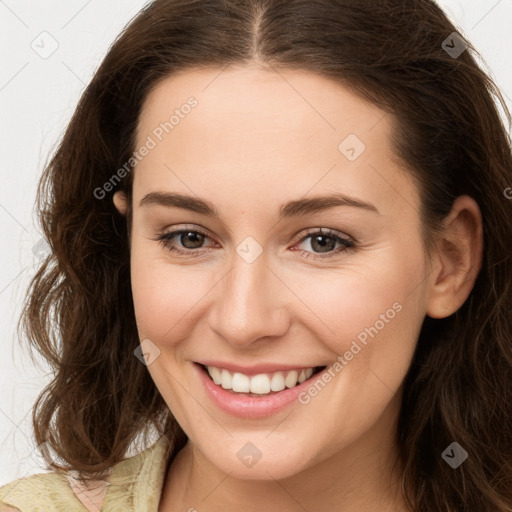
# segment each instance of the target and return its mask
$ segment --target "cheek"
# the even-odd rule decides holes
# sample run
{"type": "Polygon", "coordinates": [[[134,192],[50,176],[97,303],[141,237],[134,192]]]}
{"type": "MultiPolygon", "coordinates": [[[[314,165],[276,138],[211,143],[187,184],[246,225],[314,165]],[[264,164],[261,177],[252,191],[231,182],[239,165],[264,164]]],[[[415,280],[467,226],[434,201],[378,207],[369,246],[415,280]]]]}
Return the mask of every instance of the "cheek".
{"type": "Polygon", "coordinates": [[[341,264],[339,269],[323,270],[289,273],[287,280],[293,284],[298,296],[310,310],[315,313],[319,324],[338,339],[343,334],[342,338],[356,336],[360,331],[376,322],[382,328],[380,320],[394,319],[398,309],[418,300],[414,290],[421,290],[425,270],[421,250],[417,254],[403,253],[398,248],[386,252],[377,250],[360,258],[356,264],[348,260],[346,265],[341,264]]]}
{"type": "Polygon", "coordinates": [[[214,284],[209,285],[209,272],[199,272],[191,266],[170,265],[166,259],[167,255],[164,248],[155,250],[156,243],[151,240],[132,245],[131,262],[131,271],[132,291],[136,318],[139,331],[141,337],[148,337],[159,343],[171,338],[175,339],[180,337],[180,329],[184,330],[189,314],[196,314],[196,305],[200,306],[201,299],[214,284]]]}
{"type": "Polygon", "coordinates": [[[362,374],[368,374],[370,368],[390,382],[390,387],[396,389],[409,366],[425,314],[425,264],[422,246],[419,241],[413,246],[409,246],[407,251],[398,245],[369,252],[358,260],[357,266],[349,262],[341,269],[311,274],[297,273],[288,275],[289,280],[300,293],[301,299],[310,311],[301,316],[301,320],[316,339],[320,340],[332,353],[344,357],[343,369],[349,379],[360,381],[362,374]]]}

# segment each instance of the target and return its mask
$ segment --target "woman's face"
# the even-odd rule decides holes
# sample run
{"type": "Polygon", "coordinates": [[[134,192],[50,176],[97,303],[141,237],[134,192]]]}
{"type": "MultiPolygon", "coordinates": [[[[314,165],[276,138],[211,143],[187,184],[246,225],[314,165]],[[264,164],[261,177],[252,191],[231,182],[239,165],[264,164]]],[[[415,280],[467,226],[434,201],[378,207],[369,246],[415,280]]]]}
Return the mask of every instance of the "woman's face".
{"type": "Polygon", "coordinates": [[[392,117],[328,79],[300,71],[271,72],[252,67],[223,70],[187,70],[163,80],[147,97],[139,122],[136,147],[141,157],[134,170],[131,272],[136,320],[151,376],[194,448],[197,457],[236,477],[260,479],[285,478],[343,453],[347,461],[390,448],[401,399],[401,389],[427,308],[428,265],[421,236],[418,193],[407,170],[397,162],[390,144],[392,117]],[[323,371],[294,387],[301,369],[325,367],[323,371]],[[217,385],[198,363],[217,367],[217,385]]]}

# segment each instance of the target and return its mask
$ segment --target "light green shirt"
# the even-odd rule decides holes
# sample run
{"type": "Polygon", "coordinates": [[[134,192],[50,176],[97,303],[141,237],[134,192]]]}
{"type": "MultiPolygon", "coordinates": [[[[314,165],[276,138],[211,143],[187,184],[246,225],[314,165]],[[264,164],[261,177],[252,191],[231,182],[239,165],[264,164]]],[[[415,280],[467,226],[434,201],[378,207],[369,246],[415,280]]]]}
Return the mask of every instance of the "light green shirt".
{"type": "Polygon", "coordinates": [[[33,475],[13,481],[0,488],[0,504],[10,505],[24,512],[157,512],[163,486],[167,465],[170,459],[170,445],[166,437],[162,436],[158,441],[144,451],[115,465],[105,483],[95,491],[85,490],[75,486],[79,483],[71,477],[56,472],[33,475]]]}

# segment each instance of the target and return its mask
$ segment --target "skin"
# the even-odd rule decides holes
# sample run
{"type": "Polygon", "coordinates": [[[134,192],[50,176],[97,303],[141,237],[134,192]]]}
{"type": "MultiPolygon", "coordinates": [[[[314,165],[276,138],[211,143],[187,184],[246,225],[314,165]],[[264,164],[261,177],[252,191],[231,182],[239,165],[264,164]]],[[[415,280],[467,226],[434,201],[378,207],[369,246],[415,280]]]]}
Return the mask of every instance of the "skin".
{"type": "MultiPolygon", "coordinates": [[[[454,313],[468,297],[481,264],[482,232],[480,209],[472,199],[463,195],[455,203],[431,259],[427,258],[420,230],[419,194],[405,165],[399,162],[390,146],[393,118],[327,78],[300,71],[268,71],[254,65],[237,68],[189,70],[165,78],[146,98],[137,129],[137,146],[192,95],[199,103],[134,169],[131,244],[131,270],[133,297],[140,339],[149,339],[160,352],[147,368],[155,383],[189,440],[167,470],[159,511],[196,510],[203,512],[337,510],[349,511],[406,511],[400,489],[401,464],[393,467],[397,452],[393,441],[403,390],[402,386],[426,314],[438,319],[454,313]],[[397,302],[403,307],[306,406],[297,402],[283,411],[262,419],[238,419],[218,409],[210,400],[192,368],[192,361],[214,359],[246,365],[274,362],[304,366],[330,365],[346,352],[361,331],[375,324],[397,302]],[[339,206],[311,214],[278,220],[279,207],[286,201],[340,192],[373,204],[379,213],[351,206],[339,206]],[[219,219],[176,207],[138,204],[146,194],[157,191],[183,193],[214,203],[219,219]],[[308,228],[322,228],[356,240],[356,248],[339,251],[339,242],[323,250],[333,257],[326,259],[308,228]],[[203,244],[185,236],[174,236],[174,244],[189,252],[185,257],[169,251],[157,238],[161,231],[169,232],[181,229],[206,231],[203,244]],[[356,134],[367,148],[351,162],[337,148],[348,134],[356,134]],[[236,247],[250,235],[263,251],[251,264],[238,255],[236,247]],[[236,453],[249,441],[263,454],[252,468],[241,463],[236,453]]],[[[125,215],[129,206],[122,192],[115,193],[114,204],[125,215]]]]}

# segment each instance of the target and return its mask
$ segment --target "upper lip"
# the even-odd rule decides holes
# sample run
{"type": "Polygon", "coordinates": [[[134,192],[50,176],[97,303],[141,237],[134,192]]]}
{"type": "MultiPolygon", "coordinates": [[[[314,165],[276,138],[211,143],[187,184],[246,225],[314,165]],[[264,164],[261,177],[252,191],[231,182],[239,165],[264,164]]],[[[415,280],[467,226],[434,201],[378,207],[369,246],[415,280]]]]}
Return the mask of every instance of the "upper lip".
{"type": "Polygon", "coordinates": [[[280,371],[285,371],[298,370],[310,368],[316,368],[323,365],[305,365],[301,364],[293,365],[287,365],[279,363],[262,363],[257,365],[247,366],[243,366],[228,362],[209,360],[204,360],[200,361],[196,361],[196,363],[206,366],[211,366],[228,370],[228,371],[241,373],[250,376],[266,373],[270,373],[280,371]]]}

